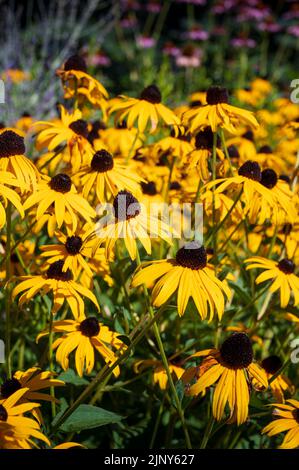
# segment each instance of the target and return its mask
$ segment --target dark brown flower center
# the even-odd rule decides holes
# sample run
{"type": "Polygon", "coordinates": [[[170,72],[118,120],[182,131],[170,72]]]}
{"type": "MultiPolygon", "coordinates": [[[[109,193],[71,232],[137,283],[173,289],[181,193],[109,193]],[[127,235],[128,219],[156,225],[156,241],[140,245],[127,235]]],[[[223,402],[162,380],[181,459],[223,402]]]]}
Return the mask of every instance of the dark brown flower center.
{"type": "Polygon", "coordinates": [[[279,176],[279,179],[283,181],[284,181],[289,184],[291,181],[290,177],[287,175],[283,174],[279,176]]]}
{"type": "Polygon", "coordinates": [[[258,163],[254,161],[248,160],[239,168],[238,173],[241,176],[243,176],[249,179],[259,182],[261,181],[261,171],[260,167],[258,163]]]}
{"type": "Polygon", "coordinates": [[[93,157],[91,163],[91,169],[96,172],[103,173],[112,170],[114,166],[113,156],[107,151],[103,149],[101,150],[96,152],[93,157]]]}
{"type": "Polygon", "coordinates": [[[206,100],[209,105],[215,105],[221,103],[228,103],[228,92],[226,88],[215,86],[211,86],[207,91],[207,93],[206,100]]]}
{"type": "Polygon", "coordinates": [[[294,419],[296,420],[299,425],[299,408],[298,408],[296,409],[292,412],[293,414],[294,419]]]}
{"type": "Polygon", "coordinates": [[[242,133],[242,137],[250,141],[253,141],[254,140],[254,136],[252,131],[250,130],[246,131],[243,135],[242,133]]]}
{"type": "Polygon", "coordinates": [[[0,421],[7,421],[8,417],[8,414],[6,410],[3,405],[0,404],[0,421]]]}
{"type": "Polygon", "coordinates": [[[171,182],[170,186],[170,190],[180,190],[181,188],[181,184],[179,182],[175,181],[174,181],[172,182],[171,182]]]}
{"type": "Polygon", "coordinates": [[[273,170],[269,168],[266,169],[261,172],[261,184],[270,189],[274,188],[277,183],[278,178],[276,172],[273,170]]]}
{"type": "Polygon", "coordinates": [[[0,134],[0,158],[8,158],[15,155],[23,155],[25,152],[24,138],[20,136],[12,130],[7,130],[0,134]]]}
{"type": "Polygon", "coordinates": [[[190,108],[194,108],[197,107],[202,106],[202,101],[200,100],[193,100],[189,105],[190,108]]]}
{"type": "Polygon", "coordinates": [[[62,271],[63,265],[64,265],[64,261],[62,260],[58,260],[50,265],[48,269],[46,274],[48,279],[54,279],[60,281],[68,281],[72,280],[73,277],[71,271],[68,269],[66,272],[62,271]]]}
{"type": "Polygon", "coordinates": [[[88,141],[91,143],[93,143],[93,141],[99,138],[99,131],[102,130],[106,129],[106,126],[104,122],[100,121],[95,121],[92,123],[92,127],[89,133],[88,134],[88,141]]]}
{"type": "Polygon", "coordinates": [[[231,368],[236,369],[240,369],[248,367],[252,363],[253,357],[253,351],[251,342],[249,338],[246,334],[241,332],[237,332],[232,334],[231,336],[224,341],[220,349],[220,354],[223,361],[225,365],[231,368]]]}
{"type": "Polygon", "coordinates": [[[118,193],[113,202],[114,212],[116,219],[123,221],[128,220],[135,217],[139,215],[141,211],[140,205],[137,199],[129,191],[123,190],[118,193]]]}
{"type": "Polygon", "coordinates": [[[157,191],[155,182],[151,181],[150,181],[146,183],[145,182],[141,182],[141,185],[143,194],[149,195],[153,196],[157,194],[157,191]]]}
{"type": "Polygon", "coordinates": [[[200,246],[198,242],[194,241],[187,244],[183,247],[178,250],[176,254],[176,261],[179,265],[195,270],[197,270],[205,268],[207,264],[207,255],[206,250],[204,246],[200,246]]]}
{"type": "Polygon", "coordinates": [[[281,359],[277,356],[275,355],[273,355],[266,358],[262,361],[262,366],[265,370],[266,372],[270,374],[274,374],[282,367],[282,363],[281,359]]]}
{"type": "Polygon", "coordinates": [[[283,225],[281,232],[285,235],[289,235],[291,233],[293,226],[291,223],[287,223],[283,225]]]}
{"type": "Polygon", "coordinates": [[[76,236],[67,237],[67,239],[65,245],[66,249],[70,255],[75,255],[79,253],[83,243],[81,237],[77,236],[76,236]]]}
{"type": "Polygon", "coordinates": [[[2,121],[0,121],[0,129],[4,129],[6,127],[4,122],[2,121]]]}
{"type": "Polygon", "coordinates": [[[90,337],[97,336],[100,330],[100,326],[98,321],[96,317],[90,317],[83,320],[80,324],[79,329],[84,336],[90,337]]]}
{"type": "Polygon", "coordinates": [[[260,153],[272,154],[273,152],[272,148],[268,145],[263,145],[265,146],[260,147],[259,152],[260,153]]]}
{"type": "MultiPolygon", "coordinates": [[[[197,149],[209,150],[212,151],[213,145],[213,132],[210,127],[206,127],[204,130],[197,133],[195,139],[195,145],[197,149]]],[[[217,147],[220,147],[220,140],[218,135],[217,138],[217,147]]]]}
{"type": "Polygon", "coordinates": [[[86,121],[82,119],[78,119],[70,124],[69,127],[70,129],[78,135],[82,136],[87,139],[88,135],[88,125],[86,121]]]}
{"type": "Polygon", "coordinates": [[[63,193],[67,193],[71,190],[71,186],[72,184],[71,179],[68,175],[61,173],[60,173],[51,178],[49,184],[52,190],[63,193]]]}
{"type": "Polygon", "coordinates": [[[2,398],[7,398],[21,388],[22,388],[21,384],[17,379],[13,378],[12,379],[8,379],[1,385],[0,390],[0,394],[2,398]]]}
{"type": "Polygon", "coordinates": [[[277,266],[284,274],[291,274],[294,272],[295,268],[295,264],[289,259],[285,258],[285,259],[280,260],[277,266]]]}
{"type": "Polygon", "coordinates": [[[140,99],[145,100],[153,104],[157,104],[161,102],[162,98],[161,93],[159,89],[156,85],[153,84],[147,87],[141,92],[140,99]]]}
{"type": "Polygon", "coordinates": [[[71,55],[66,61],[64,65],[64,70],[66,71],[75,70],[85,72],[87,71],[87,67],[84,58],[78,55],[71,55]]]}
{"type": "Polygon", "coordinates": [[[235,159],[238,160],[240,156],[239,153],[239,152],[236,146],[235,145],[231,145],[227,148],[229,156],[231,159],[235,159]]]}

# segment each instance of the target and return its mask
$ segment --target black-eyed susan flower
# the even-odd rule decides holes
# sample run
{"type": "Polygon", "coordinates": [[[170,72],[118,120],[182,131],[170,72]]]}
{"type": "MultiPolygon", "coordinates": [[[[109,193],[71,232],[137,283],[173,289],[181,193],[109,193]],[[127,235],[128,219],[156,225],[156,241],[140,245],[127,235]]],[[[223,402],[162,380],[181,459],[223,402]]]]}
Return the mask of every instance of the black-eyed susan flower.
{"type": "Polygon", "coordinates": [[[90,103],[103,109],[104,110],[106,109],[105,102],[108,97],[108,93],[104,86],[97,80],[87,73],[87,68],[86,63],[83,57],[75,54],[68,58],[60,69],[57,69],[56,73],[61,79],[65,92],[65,99],[78,97],[79,104],[87,99],[90,103]]]}
{"type": "Polygon", "coordinates": [[[166,152],[180,160],[184,159],[193,149],[193,145],[191,143],[191,136],[182,126],[178,126],[173,128],[170,133],[170,136],[164,138],[160,140],[154,145],[153,150],[157,154],[161,153],[166,152]]]}
{"type": "Polygon", "coordinates": [[[293,293],[294,303],[296,307],[299,303],[299,279],[294,272],[296,267],[292,260],[286,258],[276,261],[257,256],[245,259],[245,263],[250,263],[245,269],[261,269],[264,271],[256,278],[255,282],[258,284],[269,280],[273,281],[268,290],[273,293],[279,290],[280,296],[280,303],[282,308],[285,308],[288,304],[293,293]]]}
{"type": "MultiPolygon", "coordinates": [[[[53,343],[53,350],[57,349],[56,354],[57,361],[65,371],[69,368],[69,356],[75,349],[75,365],[79,376],[82,377],[83,373],[90,374],[94,368],[95,356],[95,350],[101,355],[106,363],[110,365],[114,363],[117,359],[113,348],[117,350],[125,347],[124,343],[119,339],[117,333],[112,332],[108,327],[100,323],[96,317],[92,316],[87,318],[82,314],[76,321],[72,320],[68,320],[58,321],[53,323],[53,331],[56,333],[62,333],[64,334],[53,343]]],[[[119,366],[112,370],[115,376],[119,376],[119,366]]],[[[48,332],[43,332],[38,336],[38,340],[42,336],[48,334],[48,332]]]]}
{"type": "Polygon", "coordinates": [[[200,367],[199,377],[195,384],[188,387],[188,395],[195,396],[206,393],[206,389],[216,384],[213,396],[212,412],[215,419],[220,420],[223,418],[226,404],[228,404],[230,411],[229,422],[236,422],[238,426],[247,420],[250,395],[249,387],[254,378],[264,389],[268,387],[266,372],[253,362],[253,353],[251,341],[245,333],[234,333],[225,340],[219,350],[213,349],[197,352],[191,357],[199,357],[206,356],[200,367]]]}
{"type": "Polygon", "coordinates": [[[60,104],[60,110],[61,116],[59,121],[50,122],[44,121],[37,121],[33,127],[38,133],[36,146],[37,144],[37,149],[46,148],[51,152],[63,145],[66,145],[69,153],[68,162],[74,173],[78,171],[82,165],[88,162],[92,156],[93,152],[91,144],[87,139],[88,135],[88,125],[86,121],[82,119],[82,115],[81,110],[77,109],[70,113],[60,104]]]}
{"type": "Polygon", "coordinates": [[[82,168],[78,175],[81,179],[83,197],[87,198],[92,190],[95,190],[95,193],[99,202],[104,202],[110,199],[111,195],[115,197],[120,190],[126,190],[136,195],[141,192],[139,183],[144,180],[126,166],[118,162],[108,151],[102,149],[93,154],[90,164],[82,168]]]}
{"type": "Polygon", "coordinates": [[[43,180],[39,183],[35,192],[28,197],[24,204],[24,209],[27,210],[36,205],[37,205],[36,218],[38,220],[43,217],[46,211],[52,208],[54,212],[56,225],[59,228],[64,224],[67,213],[71,218],[72,230],[76,231],[78,220],[78,213],[89,223],[91,223],[91,219],[96,215],[95,211],[83,197],[77,193],[76,189],[71,179],[67,174],[59,173],[51,178],[44,175],[43,180]]]}
{"type": "MultiPolygon", "coordinates": [[[[141,148],[144,139],[144,135],[139,132],[137,128],[132,128],[128,129],[125,120],[121,124],[119,123],[116,128],[112,127],[101,131],[101,140],[110,152],[114,155],[119,155],[128,158],[129,156],[133,157],[137,150],[141,148]]],[[[97,141],[94,142],[94,147],[97,148],[97,141]]]]}
{"type": "Polygon", "coordinates": [[[141,93],[139,98],[133,98],[121,95],[119,99],[109,110],[110,113],[117,112],[116,119],[119,123],[125,120],[129,129],[133,127],[136,120],[138,129],[142,134],[150,121],[151,126],[151,131],[155,130],[160,120],[162,120],[167,126],[180,125],[180,119],[175,115],[173,111],[161,103],[162,99],[161,93],[159,89],[156,85],[152,84],[144,89],[141,93]]]}
{"type": "Polygon", "coordinates": [[[19,186],[22,192],[31,190],[35,188],[39,179],[39,172],[32,161],[24,155],[25,151],[24,137],[10,129],[5,129],[0,132],[0,171],[7,171],[13,174],[16,178],[19,186]]]}
{"type": "Polygon", "coordinates": [[[40,426],[36,420],[23,416],[23,414],[32,410],[40,406],[38,403],[24,403],[20,404],[20,401],[27,392],[29,388],[21,388],[5,399],[0,401],[0,448],[30,448],[34,446],[32,438],[35,438],[41,440],[47,444],[50,445],[48,438],[40,431],[40,426]]]}
{"type": "MultiPolygon", "coordinates": [[[[48,394],[39,391],[52,387],[59,386],[65,386],[64,382],[53,377],[54,374],[49,371],[41,371],[37,367],[33,367],[25,371],[17,371],[13,374],[12,378],[4,380],[0,387],[0,399],[6,399],[18,390],[25,388],[27,390],[20,399],[19,403],[27,403],[34,400],[41,401],[57,401],[55,398],[48,394]]],[[[41,424],[42,420],[42,416],[39,408],[35,408],[31,411],[33,415],[41,424]]]]}
{"type": "Polygon", "coordinates": [[[152,249],[151,238],[161,238],[169,243],[171,242],[171,229],[169,225],[164,222],[158,217],[147,213],[145,206],[138,201],[129,191],[122,190],[115,197],[113,203],[113,213],[108,220],[103,223],[100,219],[96,228],[95,233],[98,239],[95,244],[96,248],[103,242],[105,243],[106,255],[108,259],[113,252],[115,245],[118,240],[123,239],[131,259],[135,260],[137,255],[137,245],[136,241],[139,240],[149,255],[152,249]]]}
{"type": "Polygon", "coordinates": [[[86,271],[89,277],[93,277],[93,273],[90,267],[87,259],[91,254],[91,249],[88,245],[87,234],[86,230],[81,229],[66,235],[60,231],[55,233],[55,235],[60,243],[60,244],[43,245],[39,248],[42,252],[41,257],[47,258],[47,263],[51,264],[62,259],[64,262],[62,270],[65,272],[69,269],[77,280],[82,270],[86,271]]]}
{"type": "Polygon", "coordinates": [[[184,313],[191,296],[202,319],[206,319],[209,311],[210,316],[209,321],[211,321],[216,310],[219,319],[221,319],[224,311],[225,301],[225,296],[230,297],[230,290],[225,283],[219,280],[215,275],[213,266],[207,264],[207,253],[204,247],[195,242],[190,242],[178,250],[175,259],[167,259],[145,263],[138,269],[133,278],[131,286],[136,287],[144,284],[150,288],[154,282],[154,287],[152,293],[153,305],[158,307],[164,304],[177,290],[177,298],[178,312],[181,317],[184,313]]]}
{"type": "MultiPolygon", "coordinates": [[[[285,374],[282,373],[278,375],[269,383],[271,391],[275,399],[280,403],[284,403],[285,399],[285,394],[287,391],[291,394],[295,393],[295,388],[291,381],[285,374]]],[[[261,367],[265,370],[267,377],[268,381],[280,370],[283,365],[283,363],[278,355],[272,355],[263,359],[261,363],[261,367]]]]}
{"type": "MultiPolygon", "coordinates": [[[[7,201],[10,201],[15,207],[23,218],[24,216],[24,210],[21,201],[20,196],[12,189],[5,185],[10,185],[15,187],[19,186],[18,180],[8,171],[0,171],[0,199],[1,197],[0,204],[0,229],[5,225],[6,221],[6,213],[4,206],[5,206],[7,206],[7,201]],[[5,202],[3,207],[1,199],[5,202]]],[[[1,156],[0,159],[1,162],[1,156]]]]}
{"type": "Polygon", "coordinates": [[[54,314],[58,312],[66,300],[75,318],[78,318],[79,316],[84,314],[84,302],[82,297],[87,297],[97,308],[99,311],[99,306],[95,295],[87,288],[74,281],[71,270],[63,271],[64,260],[60,260],[51,264],[45,273],[41,275],[22,276],[20,279],[21,281],[14,289],[12,294],[15,299],[21,292],[22,294],[19,299],[19,305],[21,306],[26,303],[28,303],[36,294],[46,294],[49,292],[53,292],[53,300],[52,313],[54,314]]]}
{"type": "Polygon", "coordinates": [[[225,178],[219,178],[206,184],[206,189],[210,189],[216,185],[215,193],[221,193],[230,188],[239,190],[242,189],[242,198],[245,203],[245,211],[249,210],[255,195],[261,196],[260,205],[260,209],[263,207],[262,204],[268,204],[272,209],[278,202],[278,201],[274,193],[262,183],[262,172],[258,163],[253,161],[248,160],[238,169],[238,175],[225,178]]]}
{"type": "Polygon", "coordinates": [[[275,407],[273,411],[273,414],[276,419],[263,428],[262,433],[266,434],[270,437],[274,436],[283,432],[287,431],[282,443],[279,447],[281,449],[293,449],[299,447],[299,401],[294,399],[288,399],[285,404],[279,404],[281,403],[270,405],[275,407]]]}
{"type": "Polygon", "coordinates": [[[183,118],[183,124],[190,127],[191,133],[199,131],[205,127],[210,126],[213,132],[216,132],[218,128],[222,128],[233,134],[237,133],[236,124],[242,123],[254,128],[258,127],[258,123],[252,112],[233,106],[228,103],[228,93],[226,88],[224,88],[213,86],[208,89],[206,97],[207,105],[192,108],[184,113],[183,118]]]}
{"type": "MultiPolygon", "coordinates": [[[[213,144],[213,133],[210,127],[208,127],[198,132],[195,137],[195,148],[188,154],[184,160],[184,162],[187,166],[192,168],[197,167],[201,180],[206,181],[210,178],[211,170],[209,164],[212,158],[213,144]]],[[[216,155],[219,160],[223,162],[224,155],[220,147],[220,140],[217,136],[216,147],[216,155]]]]}

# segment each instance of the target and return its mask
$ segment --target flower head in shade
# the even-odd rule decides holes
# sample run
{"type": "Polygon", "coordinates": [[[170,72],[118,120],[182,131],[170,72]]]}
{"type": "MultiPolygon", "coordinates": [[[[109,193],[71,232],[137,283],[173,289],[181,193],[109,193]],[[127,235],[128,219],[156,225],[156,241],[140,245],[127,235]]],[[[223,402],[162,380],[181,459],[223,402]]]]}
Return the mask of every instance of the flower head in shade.
{"type": "Polygon", "coordinates": [[[150,122],[152,132],[157,128],[159,121],[161,121],[170,126],[180,124],[180,119],[169,108],[162,104],[162,98],[160,90],[156,85],[153,84],[146,87],[141,93],[139,98],[132,98],[122,95],[120,97],[114,105],[109,110],[110,113],[116,112],[116,122],[123,122],[125,119],[128,128],[132,128],[135,122],[137,121],[137,126],[140,132],[144,132],[149,122],[150,122]]]}
{"type": "MultiPolygon", "coordinates": [[[[271,355],[263,359],[261,363],[261,367],[265,370],[268,380],[272,379],[273,380],[269,383],[271,391],[275,399],[280,403],[285,403],[285,393],[288,392],[292,395],[295,391],[295,388],[291,381],[289,380],[287,376],[282,373],[276,375],[283,365],[283,363],[279,356],[275,355],[271,355]],[[275,375],[277,376],[273,379],[271,378],[275,375]]],[[[257,386],[258,389],[258,383],[257,386]]]]}
{"type": "Polygon", "coordinates": [[[182,316],[186,309],[190,298],[192,298],[202,319],[206,319],[209,311],[211,321],[216,311],[220,320],[223,314],[225,302],[225,296],[230,297],[230,291],[224,282],[221,281],[215,276],[213,267],[207,264],[207,254],[205,248],[196,242],[190,242],[178,250],[175,259],[166,259],[142,264],[135,274],[132,281],[131,286],[136,287],[144,284],[149,288],[154,284],[152,293],[153,305],[159,307],[166,302],[177,290],[177,303],[179,316],[182,316]]]}
{"type": "Polygon", "coordinates": [[[279,404],[281,403],[270,405],[275,407],[273,411],[274,417],[279,419],[275,419],[262,430],[262,434],[266,434],[270,437],[274,436],[283,432],[287,432],[284,438],[282,444],[278,447],[281,449],[296,449],[299,445],[299,401],[294,399],[288,399],[285,404],[279,404]]]}
{"type": "Polygon", "coordinates": [[[43,176],[43,180],[39,183],[35,192],[29,196],[24,205],[25,210],[29,209],[34,206],[37,206],[36,215],[37,220],[44,216],[45,212],[53,209],[56,224],[59,229],[66,221],[66,215],[69,215],[71,220],[72,230],[76,231],[78,220],[78,215],[82,216],[89,224],[96,214],[95,211],[90,205],[84,197],[78,194],[74,185],[70,177],[64,173],[59,173],[51,178],[47,176],[43,176]]]}
{"type": "Polygon", "coordinates": [[[8,171],[14,175],[22,192],[29,191],[35,188],[40,176],[38,170],[30,159],[25,156],[25,150],[24,137],[18,131],[18,133],[13,130],[3,128],[5,129],[0,130],[0,171],[8,171]]]}
{"type": "MultiPolygon", "coordinates": [[[[166,371],[162,362],[154,359],[147,359],[143,360],[137,360],[134,364],[134,371],[137,375],[141,373],[148,368],[153,368],[153,378],[154,384],[158,384],[161,390],[166,390],[168,383],[168,379],[166,371]]],[[[169,369],[171,373],[176,380],[179,380],[183,374],[185,370],[181,366],[170,359],[169,365],[169,369]]]]}
{"type": "Polygon", "coordinates": [[[274,292],[279,291],[280,295],[280,303],[282,308],[284,308],[288,305],[292,293],[294,298],[294,304],[296,307],[299,303],[299,278],[294,272],[296,267],[292,260],[286,258],[276,261],[257,256],[246,259],[245,263],[249,263],[246,269],[262,269],[263,271],[256,279],[255,283],[259,284],[263,282],[271,280],[272,282],[269,288],[269,292],[274,292]]]}
{"type": "Polygon", "coordinates": [[[79,316],[84,314],[84,302],[82,297],[87,297],[97,308],[99,311],[99,306],[95,295],[88,289],[73,280],[73,276],[70,270],[63,271],[64,262],[62,259],[51,264],[45,273],[41,275],[22,276],[20,279],[21,282],[13,289],[13,298],[17,297],[21,292],[22,294],[19,299],[19,305],[21,306],[29,301],[39,294],[53,293],[53,300],[52,313],[55,314],[61,309],[65,301],[67,302],[75,318],[78,318],[79,316]]]}
{"type": "Polygon", "coordinates": [[[6,399],[0,401],[0,447],[9,449],[13,448],[20,449],[28,449],[36,446],[32,439],[35,438],[44,442],[50,446],[50,443],[47,437],[41,432],[39,423],[36,420],[23,416],[24,413],[29,412],[40,406],[38,403],[20,403],[20,401],[24,395],[28,392],[29,388],[21,388],[16,391],[6,399]]]}
{"type": "Polygon", "coordinates": [[[241,123],[254,128],[258,128],[258,123],[252,112],[233,106],[228,103],[228,93],[226,88],[215,86],[208,88],[206,97],[207,105],[195,107],[184,113],[183,118],[183,123],[190,127],[190,132],[196,132],[209,125],[214,133],[219,128],[223,128],[233,134],[237,133],[236,125],[241,123]]]}
{"type": "Polygon", "coordinates": [[[250,395],[249,387],[253,380],[257,381],[264,389],[268,387],[266,372],[253,362],[253,352],[251,342],[248,336],[244,333],[234,333],[224,341],[219,349],[214,349],[206,350],[196,353],[191,357],[205,357],[199,369],[199,377],[194,384],[187,388],[189,395],[194,396],[205,393],[208,388],[215,384],[215,388],[213,398],[212,412],[215,419],[221,420],[225,413],[225,407],[227,403],[230,410],[229,422],[236,422],[239,426],[247,420],[250,395]]]}
{"type": "Polygon", "coordinates": [[[65,98],[74,98],[77,94],[79,101],[87,100],[92,104],[96,106],[103,107],[105,101],[108,97],[108,92],[100,82],[87,73],[87,68],[86,63],[83,57],[75,54],[67,59],[61,68],[56,71],[57,74],[61,79],[65,92],[65,98]]]}
{"type": "MultiPolygon", "coordinates": [[[[56,357],[57,361],[65,371],[69,368],[69,356],[76,349],[75,358],[75,365],[79,376],[82,377],[83,373],[90,374],[94,368],[95,356],[95,350],[103,357],[104,361],[110,365],[114,363],[117,359],[113,348],[117,350],[126,348],[123,342],[119,339],[117,333],[112,332],[108,327],[100,323],[95,316],[86,317],[82,315],[76,320],[67,320],[57,321],[53,323],[53,333],[60,333],[64,334],[53,343],[53,349],[56,350],[56,357]]],[[[115,376],[119,376],[119,366],[112,370],[115,376]]],[[[48,330],[38,335],[38,340],[43,336],[48,334],[48,330]]]]}

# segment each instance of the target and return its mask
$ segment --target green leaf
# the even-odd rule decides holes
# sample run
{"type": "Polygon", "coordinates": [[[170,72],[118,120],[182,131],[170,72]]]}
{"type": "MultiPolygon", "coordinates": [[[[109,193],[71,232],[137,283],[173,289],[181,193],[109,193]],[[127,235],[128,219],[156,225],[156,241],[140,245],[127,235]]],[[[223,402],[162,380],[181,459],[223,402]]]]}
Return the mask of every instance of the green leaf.
{"type": "Polygon", "coordinates": [[[64,432],[76,432],[88,429],[91,429],[110,424],[119,422],[124,418],[121,416],[101,408],[91,405],[83,404],[78,407],[66,421],[61,426],[60,430],[64,432]]]}
{"type": "Polygon", "coordinates": [[[72,384],[76,386],[81,386],[88,385],[89,383],[89,381],[85,379],[80,377],[75,373],[73,369],[69,369],[66,371],[61,373],[58,377],[58,379],[63,381],[66,383],[72,384]]]}

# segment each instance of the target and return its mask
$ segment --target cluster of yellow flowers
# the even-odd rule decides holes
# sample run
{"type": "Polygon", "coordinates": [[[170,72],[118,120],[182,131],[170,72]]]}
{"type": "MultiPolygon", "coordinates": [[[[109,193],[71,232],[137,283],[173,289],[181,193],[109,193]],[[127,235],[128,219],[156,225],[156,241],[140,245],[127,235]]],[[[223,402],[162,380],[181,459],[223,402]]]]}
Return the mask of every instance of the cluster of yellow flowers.
{"type": "MultiPolygon", "coordinates": [[[[94,276],[100,276],[110,287],[114,281],[110,264],[126,255],[138,266],[132,279],[124,283],[125,293],[130,288],[147,298],[150,312],[163,306],[177,293],[177,313],[182,316],[193,299],[200,320],[214,321],[219,334],[226,306],[232,304],[236,285],[241,271],[261,269],[262,273],[254,279],[257,284],[269,281],[267,296],[257,318],[251,316],[249,324],[227,327],[234,331],[219,347],[217,339],[214,348],[194,353],[179,365],[165,357],[156,323],[156,336],[163,361],[148,359],[136,362],[134,369],[137,373],[147,367],[154,367],[154,379],[163,390],[174,377],[183,381],[187,396],[198,396],[215,384],[212,412],[215,419],[222,420],[229,406],[229,422],[244,423],[248,417],[250,388],[265,392],[269,385],[276,399],[276,415],[282,419],[272,421],[263,431],[270,436],[288,430],[282,448],[299,446],[299,402],[291,398],[284,404],[286,392],[294,393],[294,388],[286,376],[279,373],[283,363],[275,356],[265,357],[260,366],[255,362],[251,340],[255,342],[258,321],[266,318],[273,293],[280,292],[280,309],[299,305],[299,279],[295,272],[298,254],[298,152],[299,107],[287,98],[274,98],[271,112],[262,107],[273,91],[266,80],[254,79],[249,90],[237,90],[234,97],[253,111],[230,105],[227,89],[215,86],[191,96],[188,104],[172,109],[163,104],[160,90],[153,84],[146,87],[137,98],[122,96],[110,99],[104,86],[88,74],[84,60],[78,56],[71,56],[57,72],[64,89],[64,98],[74,104],[71,112],[60,104],[59,116],[47,121],[36,121],[27,115],[13,126],[0,129],[0,227],[5,234],[1,239],[2,255],[0,277],[7,292],[15,284],[8,302],[17,300],[20,309],[38,295],[52,293],[49,328],[37,332],[38,339],[49,334],[50,350],[56,350],[56,359],[64,371],[69,368],[70,355],[75,351],[75,365],[78,375],[89,374],[94,370],[96,351],[110,367],[127,347],[117,333],[103,324],[100,311],[101,298],[94,276]],[[187,203],[202,203],[204,211],[204,245],[195,239],[179,244],[173,226],[150,211],[153,203],[187,203]],[[114,210],[113,217],[102,218],[97,210],[109,202],[114,210]],[[29,158],[25,149],[34,135],[36,159],[29,158]],[[44,245],[37,242],[42,232],[57,242],[44,245]],[[188,366],[187,361],[203,357],[202,365],[188,366]],[[140,253],[144,252],[154,260],[140,263],[140,253]],[[86,315],[86,302],[100,314],[86,315]],[[92,120],[100,112],[103,119],[92,120]]],[[[51,445],[40,429],[42,418],[36,400],[56,401],[54,397],[36,392],[41,389],[64,384],[53,378],[53,371],[41,372],[34,368],[11,375],[10,356],[8,350],[8,377],[1,387],[0,414],[0,447],[24,448],[33,446],[32,437],[51,445]],[[32,413],[33,419],[22,416],[27,412],[32,413]]],[[[299,321],[295,315],[286,312],[285,320],[299,321]]],[[[120,367],[113,367],[113,374],[119,375],[120,367]]],[[[7,310],[7,333],[11,319],[7,310]]]]}

